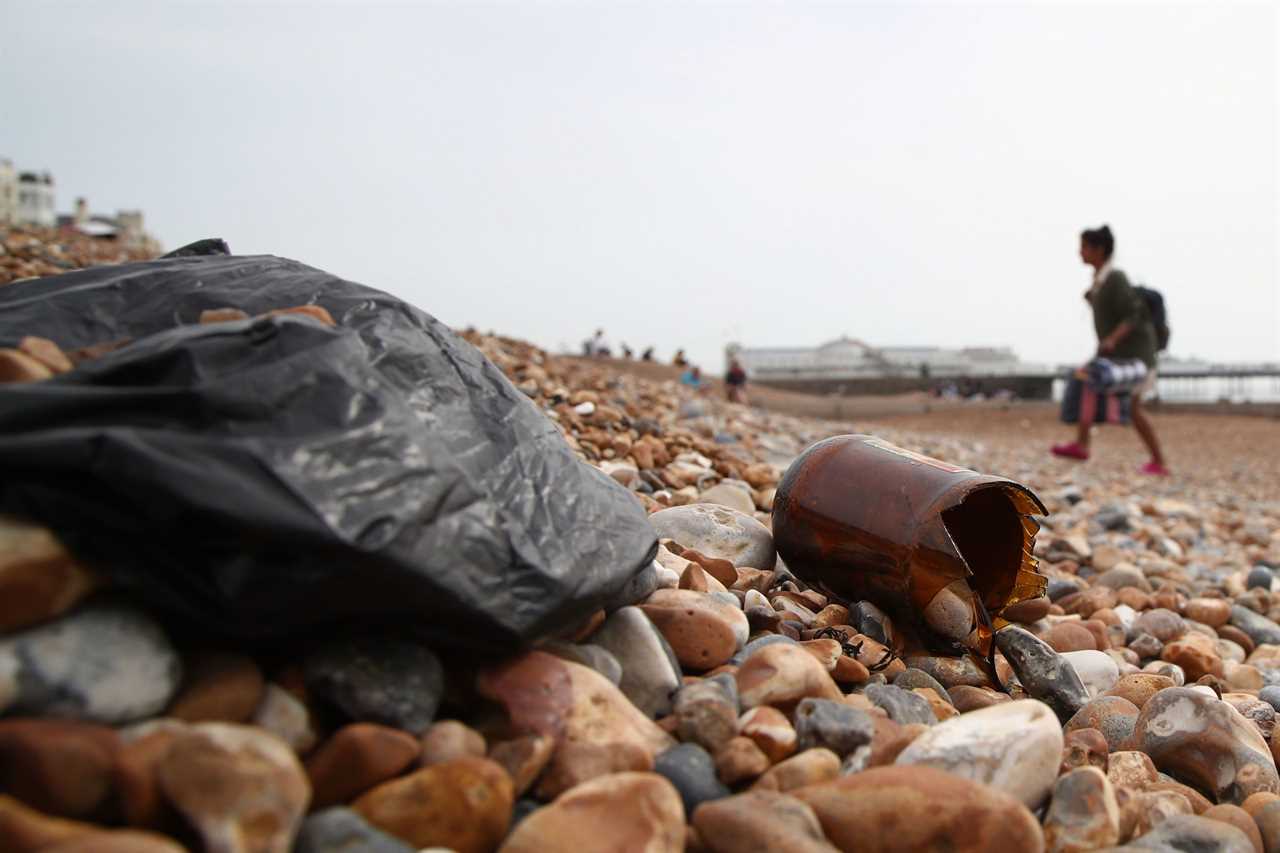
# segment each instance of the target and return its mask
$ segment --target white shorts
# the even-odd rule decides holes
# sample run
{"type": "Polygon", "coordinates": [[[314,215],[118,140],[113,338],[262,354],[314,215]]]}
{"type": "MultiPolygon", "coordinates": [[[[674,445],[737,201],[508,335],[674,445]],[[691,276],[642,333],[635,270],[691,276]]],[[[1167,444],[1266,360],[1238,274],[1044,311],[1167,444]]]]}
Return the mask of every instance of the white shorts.
{"type": "Polygon", "coordinates": [[[1148,368],[1147,372],[1143,380],[1136,385],[1132,392],[1136,399],[1144,401],[1152,398],[1155,394],[1156,389],[1157,373],[1156,368],[1148,368]]]}

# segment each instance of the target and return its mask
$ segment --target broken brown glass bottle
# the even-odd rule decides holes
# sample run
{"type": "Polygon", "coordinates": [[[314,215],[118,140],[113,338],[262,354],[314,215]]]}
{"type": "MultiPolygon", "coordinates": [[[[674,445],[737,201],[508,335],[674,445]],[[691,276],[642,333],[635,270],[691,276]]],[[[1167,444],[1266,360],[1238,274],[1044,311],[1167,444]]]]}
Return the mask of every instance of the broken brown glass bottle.
{"type": "Polygon", "coordinates": [[[893,615],[899,626],[908,627],[930,651],[955,654],[973,652],[994,676],[994,631],[1004,624],[999,613],[1013,604],[1043,595],[1047,584],[1032,553],[1038,525],[1033,516],[1047,514],[1042,502],[1026,487],[1008,479],[978,473],[908,451],[871,436],[845,434],[813,444],[792,463],[779,484],[773,510],[773,532],[778,552],[795,576],[849,602],[870,600],[893,615]]]}

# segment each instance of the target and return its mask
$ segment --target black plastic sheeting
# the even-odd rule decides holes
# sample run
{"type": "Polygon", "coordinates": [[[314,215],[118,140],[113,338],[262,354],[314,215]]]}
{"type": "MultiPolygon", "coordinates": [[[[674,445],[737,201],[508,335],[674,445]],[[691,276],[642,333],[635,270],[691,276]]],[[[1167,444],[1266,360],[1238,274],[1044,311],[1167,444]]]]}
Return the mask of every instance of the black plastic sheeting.
{"type": "Polygon", "coordinates": [[[212,254],[96,268],[0,287],[0,346],[13,346],[26,334],[49,338],[66,350],[131,337],[133,343],[44,382],[0,385],[0,511],[29,516],[51,527],[74,552],[182,624],[246,640],[267,639],[338,622],[406,627],[444,646],[494,653],[568,629],[647,570],[656,552],[656,537],[637,501],[610,478],[575,457],[553,424],[482,355],[431,316],[387,294],[286,259],[212,254]],[[234,306],[252,315],[311,302],[325,307],[338,328],[296,315],[197,325],[201,310],[234,306]]]}

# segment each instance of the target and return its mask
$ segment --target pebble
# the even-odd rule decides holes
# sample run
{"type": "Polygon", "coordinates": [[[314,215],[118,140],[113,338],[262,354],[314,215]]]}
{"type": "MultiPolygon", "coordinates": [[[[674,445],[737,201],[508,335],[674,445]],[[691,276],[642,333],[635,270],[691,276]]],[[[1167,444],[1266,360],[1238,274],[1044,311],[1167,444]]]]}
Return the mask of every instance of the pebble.
{"type": "Polygon", "coordinates": [[[768,705],[763,705],[751,709],[740,716],[738,723],[739,734],[752,740],[768,758],[770,762],[775,764],[794,754],[797,748],[798,740],[797,733],[788,719],[782,712],[768,705]]]}
{"type": "Polygon", "coordinates": [[[310,751],[318,740],[310,710],[292,694],[275,684],[268,683],[265,687],[263,697],[250,722],[285,741],[297,753],[301,755],[310,751]]]}
{"type": "Polygon", "coordinates": [[[1231,617],[1231,603],[1225,599],[1215,598],[1193,598],[1188,601],[1184,611],[1185,617],[1207,625],[1213,628],[1219,628],[1227,624],[1231,617]]]}
{"type": "Polygon", "coordinates": [[[349,720],[379,723],[420,735],[431,725],[444,692],[443,669],[438,658],[427,647],[394,638],[359,637],[333,643],[307,657],[304,666],[307,689],[342,711],[349,720]]]}
{"type": "Polygon", "coordinates": [[[1054,784],[1050,804],[1044,820],[1045,843],[1048,849],[1057,853],[1083,853],[1116,844],[1120,837],[1120,809],[1111,782],[1097,767],[1079,767],[1061,776],[1054,784]]]}
{"type": "Polygon", "coordinates": [[[1080,678],[1070,664],[1041,640],[1024,629],[1010,624],[996,633],[997,644],[1029,696],[1039,699],[1049,705],[1063,722],[1068,721],[1088,700],[1088,694],[1080,678]]]}
{"type": "Polygon", "coordinates": [[[1111,689],[1118,681],[1120,676],[1118,666],[1115,660],[1104,652],[1093,650],[1070,651],[1062,654],[1063,659],[1070,665],[1082,682],[1090,698],[1094,698],[1111,689]]]}
{"type": "Polygon", "coordinates": [[[633,747],[652,761],[653,757],[673,744],[672,738],[626,698],[617,687],[591,669],[538,651],[533,651],[479,675],[476,686],[481,694],[505,707],[514,735],[537,734],[556,738],[557,746],[552,759],[552,769],[564,759],[567,744],[590,744],[609,752],[624,746],[633,747]]]}
{"type": "Polygon", "coordinates": [[[180,722],[161,726],[141,724],[150,730],[136,738],[122,734],[121,739],[125,743],[115,756],[114,776],[115,794],[121,817],[127,825],[142,828],[159,829],[174,822],[172,806],[166,801],[160,786],[159,769],[174,740],[189,729],[180,722]]]}
{"type": "Polygon", "coordinates": [[[486,853],[495,849],[507,832],[514,804],[514,794],[511,780],[501,766],[486,758],[465,757],[434,765],[383,783],[364,794],[351,805],[352,809],[371,825],[417,848],[437,846],[449,848],[462,853],[486,853]]]}
{"type": "Polygon", "coordinates": [[[1252,815],[1262,837],[1264,848],[1267,853],[1280,849],[1280,801],[1273,801],[1258,808],[1252,815]]]}
{"type": "Polygon", "coordinates": [[[122,745],[119,737],[112,728],[98,724],[64,720],[11,718],[0,720],[0,790],[17,797],[30,806],[52,815],[91,819],[106,805],[113,786],[113,770],[122,745]]]}
{"type": "Polygon", "coordinates": [[[885,710],[889,717],[900,724],[920,723],[931,725],[936,722],[936,717],[928,701],[920,695],[893,685],[869,684],[862,693],[874,704],[885,710]]]}
{"type": "Polygon", "coordinates": [[[349,808],[336,806],[312,814],[303,823],[292,848],[292,853],[373,853],[416,853],[416,849],[375,828],[349,808]]]}
{"type": "Polygon", "coordinates": [[[1260,689],[1257,694],[1259,699],[1266,702],[1271,705],[1273,709],[1280,710],[1280,685],[1268,685],[1260,689]]]}
{"type": "Polygon", "coordinates": [[[1235,827],[1249,837],[1252,846],[1256,853],[1264,853],[1264,847],[1261,835],[1258,827],[1251,815],[1239,806],[1228,804],[1219,804],[1211,807],[1202,812],[1201,816],[1208,819],[1217,820],[1235,827]]]}
{"type": "Polygon", "coordinates": [[[681,853],[685,848],[685,815],[680,795],[671,783],[656,773],[625,772],[603,776],[580,785],[557,798],[555,802],[535,811],[519,823],[500,848],[500,853],[540,853],[564,848],[567,839],[573,839],[576,845],[598,841],[611,849],[644,851],[648,853],[681,853]]]}
{"type": "Polygon", "coordinates": [[[1260,645],[1265,644],[1280,645],[1280,625],[1269,619],[1238,604],[1231,607],[1231,613],[1230,624],[1240,629],[1256,644],[1260,645]]]}
{"type": "Polygon", "coordinates": [[[544,801],[553,800],[563,792],[592,779],[610,774],[629,771],[646,772],[654,769],[654,755],[639,746],[628,742],[608,745],[588,742],[563,742],[555,747],[548,765],[537,781],[534,791],[535,796],[544,801]]]}
{"type": "Polygon", "coordinates": [[[926,688],[934,690],[937,695],[950,704],[952,699],[947,689],[932,676],[922,670],[912,668],[908,668],[894,678],[892,684],[900,688],[909,690],[917,688],[926,688]]]}
{"type": "Polygon", "coordinates": [[[1164,690],[1152,697],[1141,711],[1135,726],[1133,745],[1150,756],[1158,769],[1214,794],[1218,801],[1239,804],[1251,794],[1261,791],[1280,792],[1280,783],[1270,749],[1255,727],[1227,703],[1191,688],[1177,687],[1164,690]]]}
{"type": "Polygon", "coordinates": [[[688,590],[658,590],[639,607],[667,641],[681,665],[692,670],[706,671],[727,663],[737,651],[745,645],[749,631],[747,618],[740,608],[707,595],[688,590]]]}
{"type": "Polygon", "coordinates": [[[0,515],[0,636],[42,623],[71,609],[101,584],[98,578],[74,558],[48,528],[13,517],[0,515]]]}
{"type": "Polygon", "coordinates": [[[1122,847],[1115,848],[1116,851],[1159,851],[1163,853],[1172,850],[1200,853],[1254,853],[1254,848],[1248,836],[1240,830],[1226,823],[1200,816],[1182,814],[1168,816],[1153,829],[1122,847]]]}
{"type": "Polygon", "coordinates": [[[935,679],[948,690],[959,685],[982,687],[992,686],[989,677],[968,657],[910,656],[905,659],[905,666],[923,671],[935,679]]]}
{"type": "Polygon", "coordinates": [[[1146,702],[1159,691],[1172,686],[1179,686],[1170,677],[1145,672],[1127,674],[1120,677],[1114,686],[1107,691],[1105,695],[1121,697],[1129,701],[1140,709],[1145,706],[1146,702]]]}
{"type": "Polygon", "coordinates": [[[857,748],[870,743],[874,734],[874,726],[868,714],[843,702],[826,699],[806,698],[797,705],[794,716],[798,747],[802,751],[817,747],[827,748],[842,758],[853,752],[857,748]]]}
{"type": "Polygon", "coordinates": [[[1247,589],[1259,588],[1269,591],[1271,590],[1275,579],[1274,573],[1269,569],[1263,566],[1259,565],[1252,568],[1248,573],[1245,584],[1247,589]]]}
{"type": "Polygon", "coordinates": [[[539,646],[541,650],[565,659],[591,668],[616,685],[620,684],[623,673],[622,666],[616,657],[610,652],[596,644],[582,644],[554,641],[545,643],[539,646]]]}
{"type": "Polygon", "coordinates": [[[186,818],[210,853],[253,853],[288,849],[306,811],[311,792],[306,773],[289,746],[277,738],[250,726],[211,722],[194,725],[174,739],[158,767],[158,780],[165,797],[186,818]]]}
{"type": "Polygon", "coordinates": [[[968,713],[937,724],[918,737],[898,755],[895,764],[899,766],[915,765],[932,767],[988,785],[1020,799],[1030,808],[1038,808],[1050,791],[1058,772],[1064,745],[1062,730],[1051,708],[1036,700],[1019,700],[968,713]]]}
{"type": "Polygon", "coordinates": [[[674,713],[677,723],[677,734],[680,740],[698,744],[713,754],[737,734],[737,725],[739,713],[735,682],[730,678],[726,678],[727,686],[721,684],[719,678],[688,683],[677,692],[674,703],[674,713]]]}
{"type": "Polygon", "coordinates": [[[254,660],[246,655],[212,651],[191,655],[184,664],[184,683],[167,710],[166,716],[188,722],[217,721],[239,723],[247,721],[260,705],[265,689],[265,683],[260,669],[254,660]]]}
{"type": "Polygon", "coordinates": [[[517,797],[524,795],[549,763],[555,746],[555,741],[551,736],[533,734],[497,742],[490,747],[487,757],[502,766],[512,779],[514,792],[517,797]]]}
{"type": "Polygon", "coordinates": [[[727,785],[733,786],[756,779],[767,772],[772,763],[769,758],[753,740],[744,736],[738,736],[726,743],[714,757],[717,777],[727,785]]]}
{"type": "Polygon", "coordinates": [[[741,487],[720,483],[702,492],[697,502],[722,506],[747,515],[755,513],[755,504],[749,491],[741,487]]]}
{"type": "Polygon", "coordinates": [[[1157,608],[1141,613],[1136,622],[1136,629],[1151,635],[1162,643],[1167,643],[1177,639],[1186,633],[1187,627],[1181,616],[1167,609],[1157,608]]]}
{"type": "Polygon", "coordinates": [[[1034,623],[1042,619],[1049,613],[1052,603],[1049,597],[1044,596],[1025,600],[1016,604],[1008,606],[1000,613],[1001,617],[1011,622],[1026,624],[1034,623]]]}
{"type": "Polygon", "coordinates": [[[1129,750],[1122,750],[1111,753],[1106,762],[1106,771],[1108,778],[1117,789],[1137,789],[1144,788],[1158,779],[1158,772],[1149,756],[1142,752],[1129,750]]]}
{"type": "Polygon", "coordinates": [[[945,850],[961,853],[1044,850],[1043,832],[1037,820],[1018,799],[988,786],[927,766],[896,766],[874,768],[829,782],[793,791],[792,795],[809,805],[816,814],[829,841],[841,850],[871,853],[904,853],[908,851],[945,850]]]}
{"type": "Polygon", "coordinates": [[[353,723],[339,729],[319,746],[305,764],[312,791],[312,806],[317,809],[350,802],[369,789],[396,776],[418,761],[422,750],[417,738],[400,730],[372,723],[353,723]]]}
{"type": "Polygon", "coordinates": [[[1064,744],[1059,772],[1062,773],[1077,767],[1094,766],[1105,770],[1108,766],[1108,753],[1109,747],[1105,738],[1100,731],[1090,728],[1081,728],[1064,732],[1064,744]]]}
{"type": "Polygon", "coordinates": [[[786,791],[824,782],[835,778],[839,775],[841,764],[840,757],[827,748],[812,748],[801,752],[775,765],[762,775],[753,788],[763,790],[786,791]]]}
{"type": "Polygon", "coordinates": [[[482,757],[486,756],[486,744],[483,736],[460,721],[454,720],[445,720],[434,723],[421,737],[421,752],[419,762],[422,767],[466,756],[482,757]]]}
{"type": "Polygon", "coordinates": [[[8,704],[8,713],[15,715],[60,717],[114,725],[125,724],[160,714],[176,692],[181,679],[181,661],[159,625],[141,611],[118,602],[90,604],[56,620],[0,639],[0,672],[10,671],[17,691],[8,704]]]}
{"type": "Polygon", "coordinates": [[[1123,698],[1114,696],[1104,696],[1092,700],[1081,708],[1066,724],[1065,731],[1071,731],[1084,728],[1094,729],[1102,733],[1111,751],[1125,748],[1132,738],[1140,711],[1137,706],[1123,698]]]}
{"type": "Polygon", "coordinates": [[[621,676],[617,684],[625,695],[642,711],[652,717],[664,716],[672,711],[671,696],[680,685],[681,673],[680,664],[666,639],[639,607],[628,606],[615,611],[606,620],[604,624],[591,638],[591,643],[611,653],[620,666],[621,676]]]}
{"type": "Polygon", "coordinates": [[[736,677],[742,707],[751,708],[759,705],[790,706],[805,698],[812,697],[840,701],[843,695],[831,677],[819,662],[797,645],[773,644],[757,649],[739,668],[736,677]]]}
{"type": "Polygon", "coordinates": [[[790,795],[767,791],[749,791],[701,806],[692,815],[692,822],[707,848],[714,853],[755,853],[760,850],[775,853],[834,853],[837,849],[826,840],[817,816],[806,803],[790,795]]]}
{"type": "Polygon", "coordinates": [[[654,763],[653,771],[666,778],[676,789],[680,796],[686,814],[691,814],[699,804],[730,796],[730,791],[718,776],[716,762],[708,752],[700,746],[690,743],[682,743],[658,755],[654,763]]]}
{"type": "Polygon", "coordinates": [[[1052,626],[1042,638],[1053,650],[1060,653],[1075,652],[1086,650],[1097,650],[1097,644],[1093,634],[1080,623],[1076,622],[1060,622],[1052,626]]]}
{"type": "Polygon", "coordinates": [[[1010,701],[1009,695],[992,690],[965,685],[955,685],[950,688],[948,692],[956,709],[962,713],[1010,701]]]}
{"type": "Polygon", "coordinates": [[[704,504],[693,504],[663,510],[650,516],[649,520],[659,538],[671,538],[686,548],[691,548],[709,556],[730,560],[735,565],[767,570],[774,568],[776,556],[772,535],[768,528],[751,516],[726,507],[704,504]]]}

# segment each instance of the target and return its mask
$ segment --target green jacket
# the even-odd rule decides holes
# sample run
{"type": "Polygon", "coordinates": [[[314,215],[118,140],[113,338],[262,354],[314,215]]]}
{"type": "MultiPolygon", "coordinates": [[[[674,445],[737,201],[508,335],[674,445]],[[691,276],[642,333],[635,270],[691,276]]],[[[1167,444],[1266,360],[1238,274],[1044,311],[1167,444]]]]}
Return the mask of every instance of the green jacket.
{"type": "Polygon", "coordinates": [[[1127,321],[1132,325],[1132,329],[1117,345],[1110,357],[1118,359],[1137,359],[1142,361],[1150,368],[1156,367],[1157,341],[1154,326],[1145,302],[1129,282],[1123,272],[1113,269],[1095,292],[1086,297],[1090,302],[1093,312],[1095,331],[1100,342],[1112,333],[1117,326],[1127,321]]]}

